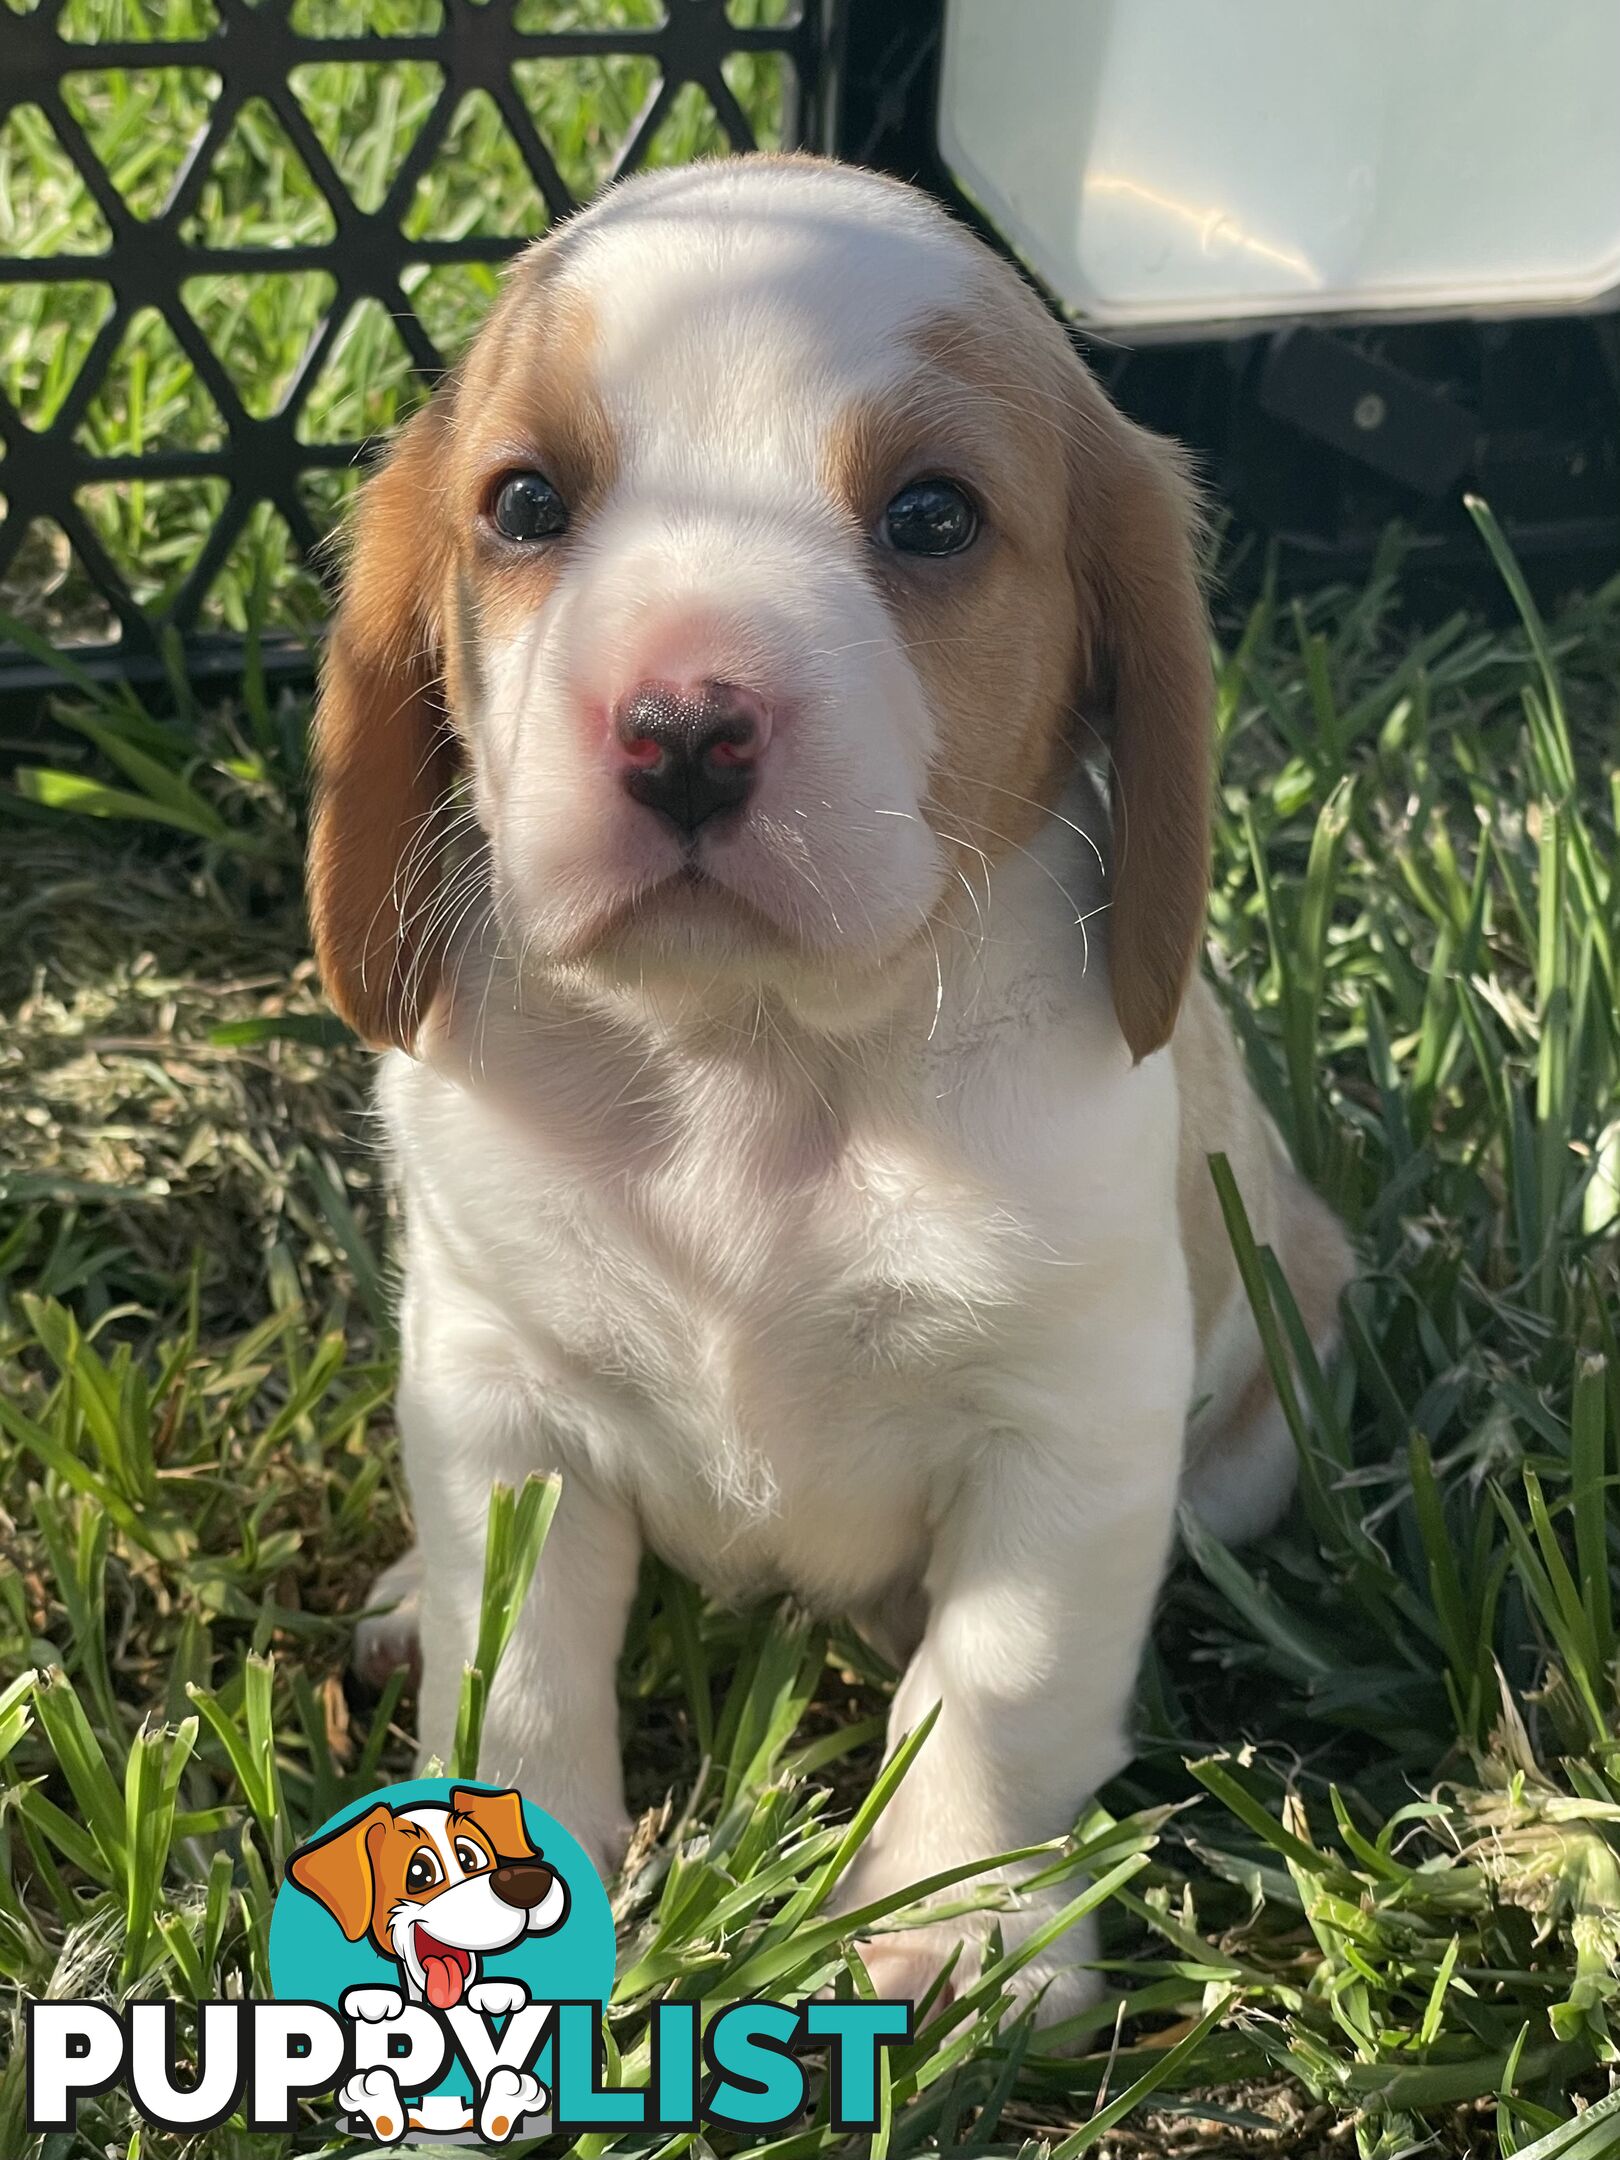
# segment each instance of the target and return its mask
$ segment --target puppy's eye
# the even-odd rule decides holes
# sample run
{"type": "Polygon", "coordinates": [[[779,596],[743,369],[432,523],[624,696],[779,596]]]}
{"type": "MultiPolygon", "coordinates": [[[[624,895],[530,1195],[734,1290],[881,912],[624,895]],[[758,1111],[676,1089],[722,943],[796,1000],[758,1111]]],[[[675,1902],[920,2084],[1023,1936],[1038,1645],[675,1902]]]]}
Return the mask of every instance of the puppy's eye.
{"type": "Polygon", "coordinates": [[[568,510],[558,490],[541,474],[532,470],[509,474],[498,485],[490,510],[495,527],[506,539],[527,544],[556,537],[568,529],[568,510]]]}
{"type": "Polygon", "coordinates": [[[488,1859],[482,1849],[466,1840],[456,1840],[454,1851],[457,1861],[464,1873],[471,1874],[482,1871],[488,1867],[488,1859]]]}
{"type": "Polygon", "coordinates": [[[434,1887],[444,1878],[436,1855],[425,1849],[420,1849],[413,1856],[408,1866],[405,1877],[406,1890],[414,1894],[419,1894],[434,1887]]]}
{"type": "Polygon", "coordinates": [[[879,529],[882,541],[900,553],[936,557],[959,553],[973,543],[979,528],[978,510],[965,491],[949,480],[931,476],[908,484],[895,495],[886,508],[879,529]]]}

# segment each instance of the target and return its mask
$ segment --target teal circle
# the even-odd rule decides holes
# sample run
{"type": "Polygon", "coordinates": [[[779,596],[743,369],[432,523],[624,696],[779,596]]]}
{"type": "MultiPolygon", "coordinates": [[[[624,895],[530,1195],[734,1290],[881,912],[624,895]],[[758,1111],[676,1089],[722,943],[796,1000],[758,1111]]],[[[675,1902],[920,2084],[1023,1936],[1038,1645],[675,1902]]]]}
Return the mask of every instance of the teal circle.
{"type": "MultiPolygon", "coordinates": [[[[563,1825],[526,1798],[521,1808],[529,1842],[562,1878],[570,1899],[564,1922],[550,1933],[523,1936],[510,1949],[481,1958],[481,1977],[516,1979],[535,2002],[592,2001],[604,2007],[613,1987],[616,1959],[615,1929],[607,1894],[583,1848],[563,1825]]],[[[356,1987],[402,1987],[400,1969],[366,1937],[350,1943],[333,1915],[314,1897],[284,1876],[274,1901],[269,1940],[269,1968],[275,1999],[321,2003],[338,2011],[344,1991],[356,1987]]],[[[422,1778],[381,1788],[333,1814],[305,1843],[313,1844],[382,1803],[397,1811],[428,1803],[447,1804],[453,1790],[495,1792],[507,1789],[472,1779],[422,1778]]],[[[550,2040],[536,2069],[548,2084],[550,2040]]],[[[453,2073],[438,2090],[455,2082],[453,2073]]]]}

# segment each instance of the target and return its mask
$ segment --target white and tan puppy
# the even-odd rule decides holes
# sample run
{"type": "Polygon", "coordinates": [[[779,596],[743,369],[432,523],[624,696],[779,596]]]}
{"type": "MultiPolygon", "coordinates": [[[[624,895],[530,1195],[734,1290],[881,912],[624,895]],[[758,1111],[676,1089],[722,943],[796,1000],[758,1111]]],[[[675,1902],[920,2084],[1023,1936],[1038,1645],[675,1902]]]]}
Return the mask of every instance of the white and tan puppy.
{"type": "MultiPolygon", "coordinates": [[[[1209,847],[1211,673],[1185,480],[1175,454],[1116,415],[1017,276],[916,192],[861,172],[792,157],[716,164],[630,181],[520,260],[490,324],[366,489],[318,715],[320,790],[310,872],[315,935],[331,996],[369,1042],[393,1046],[380,1086],[407,1218],[400,1422],[421,1544],[380,1596],[419,1592],[422,1748],[444,1751],[476,1629],[489,1484],[560,1469],[561,1511],[488,1708],[484,1769],[541,1800],[611,1869],[625,1840],[614,1671],[644,1544],[729,1599],[779,1588],[856,1617],[903,1665],[893,1729],[941,1715],[849,1887],[863,1901],[955,1864],[1059,1836],[1128,1754],[1126,1711],[1170,1540],[1179,1481],[1223,1534],[1261,1529],[1286,1503],[1293,1466],[1204,1164],[1223,1148],[1320,1344],[1328,1344],[1348,1256],[1337,1226],[1292,1174],[1249,1093],[1212,996],[1197,984],[1209,847]],[[1110,815],[1081,765],[1105,754],[1110,815]]],[[[873,1946],[880,1993],[918,1992],[956,1943],[960,1921],[873,1946]]],[[[1078,1930],[1025,1975],[1047,2018],[1068,2014],[1092,1987],[1078,1930]]],[[[1030,1899],[1002,1928],[1014,1938],[1044,1918],[1030,1899]]]]}

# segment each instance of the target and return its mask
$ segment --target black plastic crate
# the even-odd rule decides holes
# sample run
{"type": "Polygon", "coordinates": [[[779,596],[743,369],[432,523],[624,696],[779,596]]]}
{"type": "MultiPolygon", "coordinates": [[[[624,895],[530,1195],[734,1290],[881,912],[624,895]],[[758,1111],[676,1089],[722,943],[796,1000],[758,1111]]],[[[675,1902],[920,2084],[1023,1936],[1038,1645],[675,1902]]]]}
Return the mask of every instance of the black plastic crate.
{"type": "MultiPolygon", "coordinates": [[[[0,1],[0,130],[26,180],[0,207],[0,610],[27,606],[35,628],[95,674],[153,676],[165,630],[183,637],[193,673],[239,667],[241,631],[257,600],[271,602],[268,661],[297,665],[321,611],[322,542],[371,447],[438,375],[487,305],[500,262],[620,172],[697,153],[818,139],[823,45],[813,0],[182,0],[0,1]],[[334,364],[354,337],[369,339],[363,396],[332,394],[334,364]],[[512,212],[489,225],[491,167],[503,172],[512,212]]],[[[0,687],[29,690],[51,677],[27,652],[0,644],[0,687]]]]}

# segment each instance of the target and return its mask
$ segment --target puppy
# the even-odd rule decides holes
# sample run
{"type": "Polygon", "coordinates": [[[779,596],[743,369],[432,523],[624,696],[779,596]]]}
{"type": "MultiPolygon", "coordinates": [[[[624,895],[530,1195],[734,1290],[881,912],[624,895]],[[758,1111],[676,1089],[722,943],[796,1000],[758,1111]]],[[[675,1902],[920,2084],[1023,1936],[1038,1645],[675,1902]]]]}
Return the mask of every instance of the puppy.
{"type": "MultiPolygon", "coordinates": [[[[1174,451],[1120,418],[1015,274],[916,191],[811,158],[711,164],[629,181],[520,260],[484,333],[367,486],[321,694],[310,888],[315,940],[333,1001],[384,1060],[380,1091],[407,1219],[399,1419],[421,1546],[380,1597],[420,1590],[422,1749],[444,1751],[477,1627],[488,1486],[559,1469],[564,1493],[542,1566],[488,1704],[486,1765],[545,1803],[610,1870],[626,1838],[613,1675],[644,1544],[732,1600],[778,1588],[855,1617],[902,1667],[893,1734],[940,1716],[847,1886],[860,1903],[944,1869],[1066,1834],[1087,1797],[1128,1759],[1126,1718],[1181,1484],[1222,1536],[1257,1532],[1286,1504],[1293,1460],[1211,1190],[1206,1155],[1223,1149],[1323,1352],[1349,1262],[1338,1226],[1291,1172],[1196,971],[1205,907],[1211,795],[1211,666],[1187,479],[1174,451]]],[[[971,1973],[983,1927],[955,1919],[874,1941],[867,1960],[880,1994],[917,1995],[954,1951],[971,1973]]],[[[1026,1966],[1021,1985],[1058,2019],[1089,1998],[1089,1933],[1076,1928],[1026,1966]]],[[[999,1923],[1014,1942],[1051,1916],[1034,1895],[999,1923]]]]}

